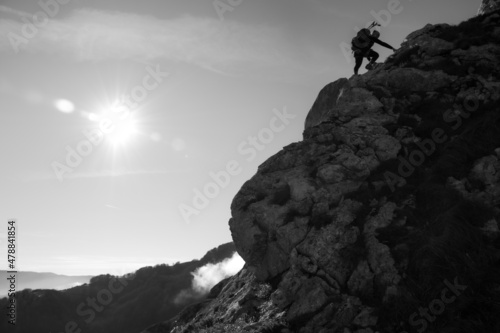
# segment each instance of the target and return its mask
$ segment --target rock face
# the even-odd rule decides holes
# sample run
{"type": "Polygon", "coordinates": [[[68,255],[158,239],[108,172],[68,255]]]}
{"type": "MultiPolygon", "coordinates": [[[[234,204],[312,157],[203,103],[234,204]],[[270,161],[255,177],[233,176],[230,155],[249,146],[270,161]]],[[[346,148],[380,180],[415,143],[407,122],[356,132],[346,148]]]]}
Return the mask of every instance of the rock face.
{"type": "Polygon", "coordinates": [[[478,14],[483,14],[487,13],[500,9],[500,0],[483,0],[483,1],[479,9],[478,14]]]}
{"type": "Polygon", "coordinates": [[[246,182],[232,202],[230,227],[237,250],[246,262],[245,268],[227,282],[215,299],[189,316],[178,319],[172,332],[298,332],[302,333],[447,332],[500,332],[500,180],[500,14],[491,13],[471,19],[457,26],[429,25],[409,35],[399,50],[381,66],[363,75],[335,81],[321,91],[307,117],[302,141],[291,144],[262,164],[256,175],[246,182]]]}

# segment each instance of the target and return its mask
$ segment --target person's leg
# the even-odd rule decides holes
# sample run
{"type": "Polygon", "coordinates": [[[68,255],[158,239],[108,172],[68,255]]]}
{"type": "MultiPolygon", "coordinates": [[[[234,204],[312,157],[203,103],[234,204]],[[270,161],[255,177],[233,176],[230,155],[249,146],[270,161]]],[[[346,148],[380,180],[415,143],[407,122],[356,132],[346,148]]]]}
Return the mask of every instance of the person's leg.
{"type": "Polygon", "coordinates": [[[372,50],[370,50],[367,55],[369,62],[365,67],[366,69],[370,70],[374,68],[374,65],[379,56],[380,55],[376,52],[372,50]]]}
{"type": "Polygon", "coordinates": [[[371,64],[374,64],[379,57],[379,54],[376,52],[372,50],[370,50],[368,54],[368,59],[369,59],[371,64]]]}
{"type": "Polygon", "coordinates": [[[363,60],[363,56],[355,56],[355,62],[356,60],[354,71],[355,75],[358,75],[358,71],[362,64],[363,60]]]}

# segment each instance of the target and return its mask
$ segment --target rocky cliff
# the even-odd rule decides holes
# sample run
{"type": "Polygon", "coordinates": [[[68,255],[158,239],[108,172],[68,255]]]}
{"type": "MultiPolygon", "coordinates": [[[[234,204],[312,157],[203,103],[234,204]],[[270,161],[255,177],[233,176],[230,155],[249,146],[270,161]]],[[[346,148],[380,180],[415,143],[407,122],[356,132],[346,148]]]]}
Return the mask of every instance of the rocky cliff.
{"type": "Polygon", "coordinates": [[[383,64],[366,74],[336,81],[323,88],[307,117],[302,141],[288,146],[260,166],[256,175],[246,182],[233,200],[230,227],[237,250],[247,263],[244,269],[215,288],[210,301],[187,309],[172,321],[147,332],[299,332],[303,333],[444,332],[500,332],[500,181],[500,15],[498,11],[476,17],[457,26],[429,25],[409,35],[398,51],[383,64]]]}
{"type": "Polygon", "coordinates": [[[483,0],[481,5],[477,13],[481,15],[500,9],[500,0],[483,0]]]}

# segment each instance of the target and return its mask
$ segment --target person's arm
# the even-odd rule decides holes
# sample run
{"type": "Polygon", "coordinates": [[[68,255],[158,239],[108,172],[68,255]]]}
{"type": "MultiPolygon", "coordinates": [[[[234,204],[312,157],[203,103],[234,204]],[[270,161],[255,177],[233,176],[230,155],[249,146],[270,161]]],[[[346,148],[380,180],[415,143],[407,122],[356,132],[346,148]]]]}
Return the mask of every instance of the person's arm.
{"type": "Polygon", "coordinates": [[[370,36],[370,39],[374,42],[382,46],[392,50],[395,50],[392,46],[382,41],[377,38],[370,36]]]}

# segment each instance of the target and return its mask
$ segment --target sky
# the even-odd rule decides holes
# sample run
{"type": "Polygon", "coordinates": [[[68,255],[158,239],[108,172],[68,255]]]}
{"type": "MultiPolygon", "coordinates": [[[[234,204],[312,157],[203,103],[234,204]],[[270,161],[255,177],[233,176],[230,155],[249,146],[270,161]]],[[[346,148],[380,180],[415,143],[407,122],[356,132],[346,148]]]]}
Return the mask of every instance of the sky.
{"type": "MultiPolygon", "coordinates": [[[[259,165],[287,145],[301,140],[305,117],[322,87],[340,78],[352,76],[353,60],[340,46],[349,43],[359,28],[376,19],[382,22],[380,39],[397,48],[409,33],[431,23],[456,24],[476,14],[481,0],[338,0],[141,0],[1,0],[0,9],[0,258],[7,258],[7,228],[9,219],[16,219],[16,269],[72,275],[125,274],[144,266],[187,261],[200,258],[210,249],[232,240],[228,224],[231,201],[243,183],[255,174],[259,165]]],[[[375,45],[383,61],[392,51],[375,45]]],[[[0,265],[7,270],[7,260],[0,265]]]]}

